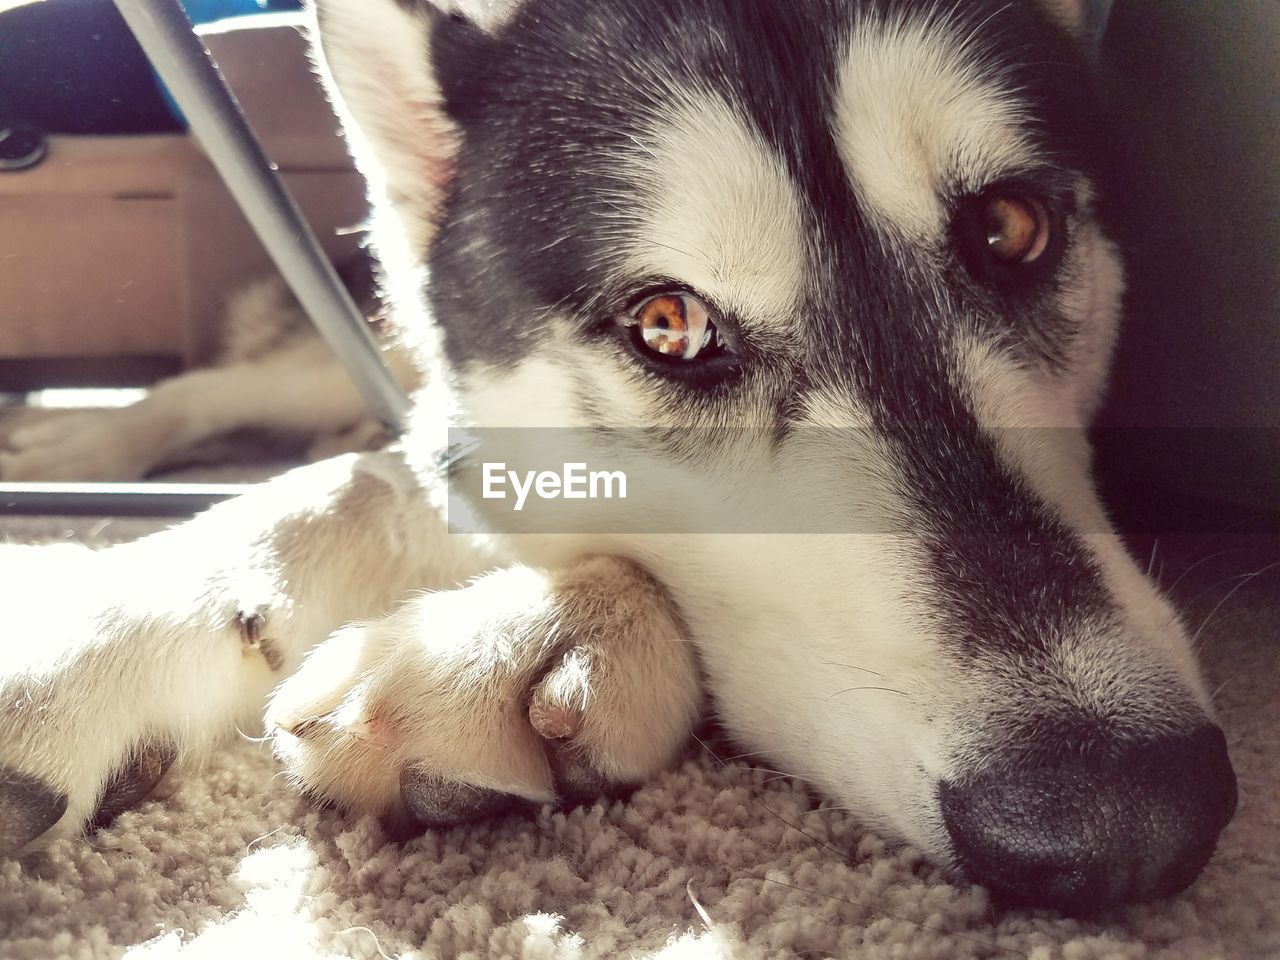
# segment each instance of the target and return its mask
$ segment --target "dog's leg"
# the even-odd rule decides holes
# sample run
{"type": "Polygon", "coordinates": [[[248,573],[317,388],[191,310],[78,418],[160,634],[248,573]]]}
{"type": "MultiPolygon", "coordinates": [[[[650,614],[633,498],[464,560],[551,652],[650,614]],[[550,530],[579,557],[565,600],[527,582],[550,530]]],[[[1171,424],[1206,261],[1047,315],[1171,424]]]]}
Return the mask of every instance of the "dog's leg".
{"type": "MultiPolygon", "coordinates": [[[[12,452],[0,454],[0,478],[11,481],[121,481],[138,479],[204,440],[246,427],[263,428],[320,436],[340,434],[367,418],[366,408],[349,376],[317,338],[307,338],[252,361],[187,372],[157,385],[142,401],[124,408],[64,414],[15,430],[8,440],[12,452]]],[[[406,362],[395,365],[402,381],[407,380],[406,362]]]]}
{"type": "Polygon", "coordinates": [[[6,585],[4,637],[0,644],[0,850],[20,848],[50,827],[55,836],[107,818],[146,793],[171,761],[198,756],[237,729],[256,729],[269,690],[299,665],[307,649],[353,618],[380,616],[414,588],[451,586],[489,565],[472,538],[447,535],[424,490],[398,456],[390,452],[346,457],[296,470],[185,524],[99,553],[77,548],[0,547],[0,581],[6,585]]]}
{"type": "Polygon", "coordinates": [[[345,628],[323,643],[274,694],[266,720],[277,729],[275,748],[302,789],[356,811],[379,813],[397,829],[447,824],[482,816],[516,803],[599,795],[614,786],[635,783],[668,765],[686,741],[701,705],[694,654],[662,588],[638,568],[615,558],[595,557],[554,575],[518,566],[491,573],[463,589],[419,597],[378,622],[345,628]]]}

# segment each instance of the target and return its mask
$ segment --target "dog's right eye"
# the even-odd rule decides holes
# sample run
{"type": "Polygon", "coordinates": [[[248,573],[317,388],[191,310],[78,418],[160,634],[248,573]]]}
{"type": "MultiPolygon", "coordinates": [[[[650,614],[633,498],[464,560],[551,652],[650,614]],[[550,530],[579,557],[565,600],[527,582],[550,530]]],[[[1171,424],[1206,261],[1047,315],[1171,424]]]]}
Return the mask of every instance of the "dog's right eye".
{"type": "Polygon", "coordinates": [[[1051,231],[1049,216],[1044,204],[1034,197],[996,192],[982,200],[987,247],[991,256],[1005,264],[1030,264],[1040,258],[1049,246],[1051,231]]]}
{"type": "Polygon", "coordinates": [[[672,292],[650,296],[635,307],[623,324],[631,329],[638,349],[668,360],[683,361],[703,360],[722,352],[723,346],[709,309],[701,300],[692,294],[672,292]]]}
{"type": "Polygon", "coordinates": [[[958,249],[972,272],[982,280],[1004,286],[1035,281],[1048,275],[1056,264],[1064,247],[1064,231],[1061,217],[1055,213],[1051,203],[1029,191],[1011,185],[993,187],[962,202],[957,210],[953,228],[953,236],[958,249]]]}

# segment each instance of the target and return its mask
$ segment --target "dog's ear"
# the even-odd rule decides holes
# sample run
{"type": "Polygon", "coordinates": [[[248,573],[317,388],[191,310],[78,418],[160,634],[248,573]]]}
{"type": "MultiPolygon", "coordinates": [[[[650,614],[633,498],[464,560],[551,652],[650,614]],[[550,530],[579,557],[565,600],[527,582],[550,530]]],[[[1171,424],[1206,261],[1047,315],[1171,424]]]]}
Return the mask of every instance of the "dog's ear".
{"type": "Polygon", "coordinates": [[[420,253],[431,239],[461,141],[458,126],[446,111],[444,90],[433,57],[439,34],[447,32],[463,41],[482,38],[491,2],[474,3],[474,10],[443,0],[313,0],[313,40],[318,70],[342,123],[355,161],[369,182],[374,204],[387,204],[401,222],[412,248],[420,253]]]}
{"type": "Polygon", "coordinates": [[[1051,17],[1087,45],[1092,50],[1096,50],[1101,43],[1112,6],[1112,0],[1037,0],[1051,17]]]}

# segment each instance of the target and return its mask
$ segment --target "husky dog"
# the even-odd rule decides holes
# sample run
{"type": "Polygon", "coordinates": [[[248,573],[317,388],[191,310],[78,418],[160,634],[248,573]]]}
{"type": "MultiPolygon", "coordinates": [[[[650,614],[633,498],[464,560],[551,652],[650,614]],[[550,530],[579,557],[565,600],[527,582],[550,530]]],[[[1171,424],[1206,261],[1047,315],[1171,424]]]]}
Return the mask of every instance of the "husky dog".
{"type": "Polygon", "coordinates": [[[731,736],[892,833],[1009,899],[1077,911],[1174,893],[1197,877],[1236,806],[1235,778],[1183,625],[1113,533],[1092,484],[1084,428],[1099,399],[1116,325],[1122,269],[1099,216],[1099,129],[1089,69],[1105,10],[1084,0],[539,0],[471,6],[412,0],[317,0],[321,65],[380,213],[374,236],[398,324],[417,332],[424,383],[401,446],[306,466],[176,528],[96,554],[15,548],[0,680],[0,846],[14,849],[106,820],[147,793],[169,764],[196,757],[263,711],[278,755],[301,790],[406,827],[457,822],[512,805],[592,795],[649,777],[679,755],[707,695],[731,736]],[[614,501],[608,521],[558,533],[518,519],[498,500],[469,500],[475,522],[453,527],[447,477],[477,469],[449,427],[567,430],[670,483],[658,530],[646,498],[614,501]],[[756,516],[763,528],[726,531],[720,521],[756,516]]]}
{"type": "MultiPolygon", "coordinates": [[[[141,479],[154,471],[204,459],[220,450],[209,442],[244,431],[270,436],[274,448],[299,446],[311,460],[386,445],[386,432],[370,417],[356,388],[279,277],[271,275],[236,291],[228,300],[219,329],[220,342],[211,366],[182,373],[155,386],[139,402],[120,408],[61,414],[23,425],[8,435],[0,452],[0,481],[127,481],[141,479]]],[[[377,303],[375,270],[368,256],[356,255],[339,264],[339,276],[372,323],[392,372],[406,389],[416,386],[416,370],[377,303]]]]}

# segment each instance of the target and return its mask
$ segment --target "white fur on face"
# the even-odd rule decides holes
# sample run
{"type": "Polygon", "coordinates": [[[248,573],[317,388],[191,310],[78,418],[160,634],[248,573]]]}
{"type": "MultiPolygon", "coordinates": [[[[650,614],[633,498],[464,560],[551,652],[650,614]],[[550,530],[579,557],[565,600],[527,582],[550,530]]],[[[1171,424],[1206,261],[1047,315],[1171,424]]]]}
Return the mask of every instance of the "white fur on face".
{"type": "Polygon", "coordinates": [[[1082,221],[1074,232],[1072,246],[1065,259],[1063,273],[1066,279],[1058,295],[1058,310],[1076,326],[1066,376],[1070,382],[1071,397],[1069,403],[1083,422],[1090,422],[1101,402],[1119,325],[1124,281],[1122,264],[1114,243],[1104,235],[1095,221],[1082,221]]]}
{"type": "Polygon", "coordinates": [[[565,367],[551,359],[535,356],[524,360],[513,370],[478,366],[464,373],[461,394],[465,399],[464,417],[467,425],[486,429],[535,428],[575,429],[587,426],[589,422],[580,408],[565,367]]]}
{"type": "Polygon", "coordinates": [[[652,133],[653,150],[631,161],[633,167],[624,174],[629,186],[639,182],[642,200],[628,194],[624,202],[640,225],[626,267],[633,276],[672,276],[744,318],[779,330],[790,327],[805,294],[808,258],[802,203],[782,161],[756,130],[725,101],[709,95],[688,95],[682,105],[663,115],[652,133]]]}
{"type": "Polygon", "coordinates": [[[893,535],[857,535],[641,537],[610,544],[611,549],[635,558],[669,585],[691,629],[717,701],[717,715],[741,745],[763,764],[776,763],[881,826],[945,858],[946,840],[931,796],[936,776],[946,771],[948,745],[924,719],[933,704],[947,702],[950,674],[933,639],[901,615],[921,604],[911,593],[924,567],[911,542],[893,535]]]}
{"type": "Polygon", "coordinates": [[[1018,128],[1023,116],[1019,100],[980,75],[958,30],[941,28],[935,18],[891,19],[865,17],[855,25],[839,71],[832,124],[853,187],[875,224],[893,236],[928,245],[939,242],[945,229],[944,190],[977,191],[994,180],[1032,165],[1034,149],[1018,128]]]}
{"type": "MultiPolygon", "coordinates": [[[[959,374],[980,425],[993,440],[1005,464],[1077,533],[1096,561],[1124,628],[1125,638],[1119,643],[1108,629],[1064,647],[1063,674],[1082,697],[1107,686],[1107,679],[1126,675],[1123,668],[1137,662],[1157,663],[1177,677],[1207,713],[1210,708],[1184,631],[1170,605],[1138,567],[1111,527],[1093,482],[1085,422],[1075,401],[1076,384],[1071,367],[1058,376],[1026,367],[992,347],[971,341],[958,351],[959,374]]],[[[1150,686],[1130,694],[1131,703],[1153,694],[1150,686]]],[[[1130,668],[1126,682],[1129,689],[1143,671],[1130,668]]],[[[1113,279],[1104,272],[1098,282],[1105,286],[1113,279]]],[[[1152,704],[1151,715],[1159,715],[1159,704],[1152,704]]]]}

